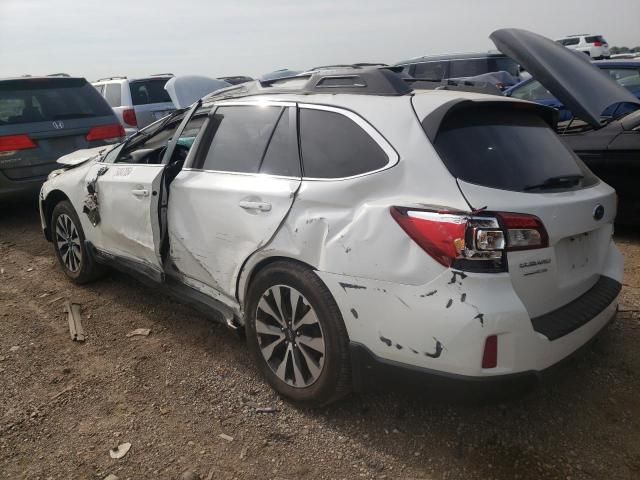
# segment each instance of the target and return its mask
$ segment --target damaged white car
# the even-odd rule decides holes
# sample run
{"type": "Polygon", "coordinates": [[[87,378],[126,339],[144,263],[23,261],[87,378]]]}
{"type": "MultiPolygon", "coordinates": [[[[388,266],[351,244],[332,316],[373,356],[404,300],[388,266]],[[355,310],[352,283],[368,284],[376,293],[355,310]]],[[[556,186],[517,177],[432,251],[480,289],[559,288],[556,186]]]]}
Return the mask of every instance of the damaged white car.
{"type": "MultiPolygon", "coordinates": [[[[389,68],[350,68],[230,87],[166,118],[109,151],[87,151],[66,162],[75,165],[47,180],[41,191],[42,225],[68,278],[80,284],[96,278],[107,264],[161,285],[183,299],[218,312],[229,326],[245,329],[248,345],[268,382],[282,395],[303,405],[323,405],[386,378],[411,377],[416,384],[502,385],[515,380],[534,378],[590,341],[614,317],[622,276],[622,257],[611,239],[616,207],[615,191],[593,175],[554,133],[555,112],[547,107],[512,99],[451,90],[415,91],[389,68]]],[[[549,41],[551,54],[574,54],[549,41]]],[[[530,33],[508,29],[515,38],[530,33]]]]}

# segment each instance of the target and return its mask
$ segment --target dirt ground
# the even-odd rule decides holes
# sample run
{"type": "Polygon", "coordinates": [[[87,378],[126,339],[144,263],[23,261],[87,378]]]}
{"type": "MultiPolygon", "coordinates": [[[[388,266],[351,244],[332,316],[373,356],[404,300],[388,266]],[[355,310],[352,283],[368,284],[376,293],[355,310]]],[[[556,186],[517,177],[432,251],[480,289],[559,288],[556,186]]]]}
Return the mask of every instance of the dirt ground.
{"type": "MultiPolygon", "coordinates": [[[[640,312],[624,311],[595,344],[528,395],[506,403],[468,405],[435,399],[434,392],[360,394],[320,411],[301,411],[280,400],[262,381],[247,354],[243,341],[224,327],[117,272],[96,283],[80,288],[67,281],[56,263],[51,245],[42,238],[34,204],[0,206],[0,479],[102,479],[111,474],[123,479],[178,479],[186,469],[205,479],[319,478],[486,479],[640,479],[640,312]],[[87,340],[83,344],[70,341],[63,303],[67,298],[81,304],[87,340]],[[129,441],[131,449],[122,459],[110,459],[109,448],[129,441]],[[151,328],[149,337],[126,337],[135,328],[151,328]],[[275,407],[275,413],[258,413],[257,407],[275,407]]],[[[627,261],[622,303],[629,310],[640,310],[640,234],[625,232],[617,236],[627,261]]]]}

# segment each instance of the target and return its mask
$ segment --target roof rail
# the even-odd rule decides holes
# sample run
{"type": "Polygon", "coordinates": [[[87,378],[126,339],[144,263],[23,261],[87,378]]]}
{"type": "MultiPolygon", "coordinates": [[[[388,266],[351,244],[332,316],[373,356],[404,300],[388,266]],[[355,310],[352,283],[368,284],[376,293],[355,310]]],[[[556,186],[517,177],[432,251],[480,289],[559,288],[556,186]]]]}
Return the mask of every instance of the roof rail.
{"type": "Polygon", "coordinates": [[[412,91],[411,87],[391,68],[367,67],[341,67],[330,70],[323,70],[303,73],[298,75],[268,80],[250,82],[220,90],[208,96],[207,99],[220,98],[235,98],[256,95],[279,93],[308,94],[352,94],[394,96],[406,95],[412,91]]]}
{"type": "Polygon", "coordinates": [[[47,77],[70,77],[72,76],[66,73],[61,73],[63,72],[59,73],[48,74],[47,77]]]}
{"type": "Polygon", "coordinates": [[[127,77],[125,76],[114,76],[110,77],[107,77],[96,80],[96,82],[112,80],[127,79],[127,77]]]}
{"type": "Polygon", "coordinates": [[[172,73],[156,73],[154,74],[149,75],[153,77],[156,76],[176,76],[172,73]]]}

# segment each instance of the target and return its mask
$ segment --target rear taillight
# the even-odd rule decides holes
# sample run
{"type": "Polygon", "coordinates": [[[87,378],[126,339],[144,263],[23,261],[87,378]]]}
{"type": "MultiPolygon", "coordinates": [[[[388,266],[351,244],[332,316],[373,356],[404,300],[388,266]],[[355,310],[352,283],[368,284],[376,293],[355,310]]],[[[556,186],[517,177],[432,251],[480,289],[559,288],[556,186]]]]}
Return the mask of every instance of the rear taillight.
{"type": "Polygon", "coordinates": [[[482,368],[485,369],[494,368],[497,366],[498,348],[498,337],[495,335],[491,335],[486,338],[485,343],[482,361],[482,368]]]}
{"type": "Polygon", "coordinates": [[[127,109],[123,111],[123,121],[128,125],[135,127],[137,127],[137,120],[136,116],[135,111],[134,109],[127,109]]]}
{"type": "Polygon", "coordinates": [[[544,248],[548,246],[548,235],[540,219],[532,215],[503,212],[485,212],[468,214],[457,212],[415,209],[400,207],[391,207],[391,214],[396,221],[415,242],[437,261],[444,266],[468,271],[485,272],[507,271],[506,252],[512,251],[544,248]]]}
{"type": "Polygon", "coordinates": [[[602,42],[596,41],[593,43],[594,47],[601,47],[603,45],[602,42]]]}
{"type": "Polygon", "coordinates": [[[10,136],[0,136],[0,152],[14,151],[21,150],[36,148],[36,144],[34,142],[29,136],[25,135],[14,135],[10,136]]]}
{"type": "Polygon", "coordinates": [[[88,134],[86,136],[87,141],[92,141],[103,140],[107,141],[111,140],[114,141],[118,141],[122,139],[125,135],[124,128],[119,124],[110,124],[112,125],[107,125],[92,127],[88,134]]]}

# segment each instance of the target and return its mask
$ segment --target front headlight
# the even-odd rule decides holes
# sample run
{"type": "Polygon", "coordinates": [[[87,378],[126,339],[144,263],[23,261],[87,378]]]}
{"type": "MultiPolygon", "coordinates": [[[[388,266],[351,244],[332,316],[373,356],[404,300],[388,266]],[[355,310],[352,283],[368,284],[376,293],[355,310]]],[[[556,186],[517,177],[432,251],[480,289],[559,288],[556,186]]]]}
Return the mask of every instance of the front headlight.
{"type": "Polygon", "coordinates": [[[65,172],[65,169],[57,169],[50,172],[47,178],[47,180],[50,180],[65,172]]]}

